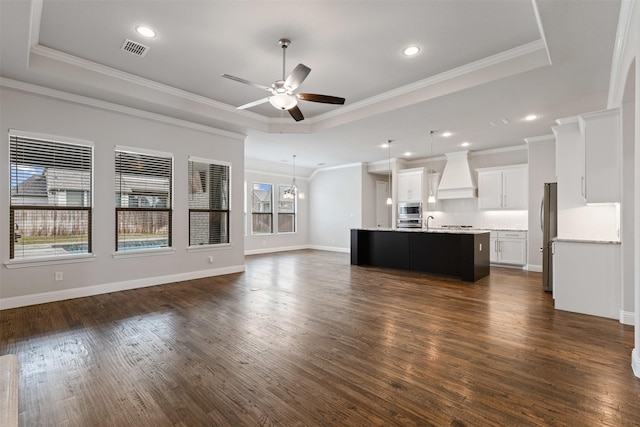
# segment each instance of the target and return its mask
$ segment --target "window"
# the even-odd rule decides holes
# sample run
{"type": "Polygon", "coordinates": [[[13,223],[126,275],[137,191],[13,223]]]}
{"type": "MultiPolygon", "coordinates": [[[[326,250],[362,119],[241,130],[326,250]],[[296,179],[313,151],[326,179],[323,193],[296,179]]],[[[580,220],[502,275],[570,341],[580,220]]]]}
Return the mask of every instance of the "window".
{"type": "Polygon", "coordinates": [[[269,234],[273,233],[272,202],[272,184],[253,183],[252,190],[252,234],[269,234]]]}
{"type": "Polygon", "coordinates": [[[229,231],[230,209],[229,205],[230,183],[230,166],[212,161],[190,159],[188,164],[189,180],[189,246],[200,245],[225,244],[230,242],[229,237],[229,231]]]}
{"type": "Polygon", "coordinates": [[[286,194],[287,190],[291,190],[291,186],[279,185],[278,187],[279,191],[278,208],[278,233],[292,233],[296,231],[296,196],[294,192],[292,198],[290,193],[286,194]]]}
{"type": "Polygon", "coordinates": [[[115,159],[116,251],[170,247],[172,243],[172,170],[173,160],[171,154],[159,153],[143,153],[122,148],[116,148],[115,159]]]}
{"type": "Polygon", "coordinates": [[[46,257],[56,257],[74,254],[91,254],[92,187],[93,145],[89,142],[72,140],[35,134],[10,131],[10,199],[9,232],[10,259],[24,259],[46,257]]]}

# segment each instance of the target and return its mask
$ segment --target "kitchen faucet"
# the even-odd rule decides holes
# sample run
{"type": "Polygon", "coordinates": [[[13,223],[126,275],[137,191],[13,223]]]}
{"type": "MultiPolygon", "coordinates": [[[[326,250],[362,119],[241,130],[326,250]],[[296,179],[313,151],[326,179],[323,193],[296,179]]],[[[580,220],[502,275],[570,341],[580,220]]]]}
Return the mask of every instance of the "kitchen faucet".
{"type": "Polygon", "coordinates": [[[428,231],[429,227],[429,221],[430,219],[434,219],[434,217],[430,215],[429,215],[426,220],[426,227],[428,231]]]}

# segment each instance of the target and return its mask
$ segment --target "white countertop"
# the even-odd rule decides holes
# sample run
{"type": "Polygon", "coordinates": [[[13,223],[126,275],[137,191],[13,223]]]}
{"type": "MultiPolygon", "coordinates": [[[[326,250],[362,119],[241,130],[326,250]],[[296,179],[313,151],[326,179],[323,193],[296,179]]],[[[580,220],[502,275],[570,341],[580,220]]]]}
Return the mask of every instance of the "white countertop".
{"type": "Polygon", "coordinates": [[[415,232],[430,233],[437,233],[460,234],[480,234],[489,233],[489,230],[483,229],[462,229],[440,228],[398,228],[394,229],[390,228],[358,228],[355,230],[376,231],[385,231],[406,232],[410,232],[417,233],[415,232]]]}
{"type": "Polygon", "coordinates": [[[584,243],[607,244],[621,244],[621,242],[620,241],[612,240],[594,240],[586,239],[564,238],[559,238],[555,238],[551,240],[556,242],[579,243],[584,243]]]}

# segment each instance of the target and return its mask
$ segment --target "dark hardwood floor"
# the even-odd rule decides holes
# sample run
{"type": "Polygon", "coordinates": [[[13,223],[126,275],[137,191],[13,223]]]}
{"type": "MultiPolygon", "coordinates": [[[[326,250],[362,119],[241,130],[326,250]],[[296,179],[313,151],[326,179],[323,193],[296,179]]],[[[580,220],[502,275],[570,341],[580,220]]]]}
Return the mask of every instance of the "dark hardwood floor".
{"type": "Polygon", "coordinates": [[[543,292],[540,273],[492,268],[491,275],[473,283],[429,275],[349,265],[349,254],[308,250],[246,257],[246,273],[203,279],[22,308],[0,311],[0,353],[18,354],[20,362],[20,425],[25,426],[373,426],[377,425],[462,426],[640,426],[640,381],[631,371],[630,356],[633,345],[633,328],[607,319],[554,310],[551,295],[543,292]]]}

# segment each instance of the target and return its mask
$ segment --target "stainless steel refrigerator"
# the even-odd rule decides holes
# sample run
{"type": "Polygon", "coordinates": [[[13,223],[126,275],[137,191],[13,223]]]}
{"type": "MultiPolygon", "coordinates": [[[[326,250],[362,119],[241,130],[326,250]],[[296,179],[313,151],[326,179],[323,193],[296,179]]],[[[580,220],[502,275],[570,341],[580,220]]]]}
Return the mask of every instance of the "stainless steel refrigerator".
{"type": "Polygon", "coordinates": [[[557,235],[557,183],[544,183],[544,194],[540,210],[540,220],[543,237],[542,258],[543,256],[543,289],[549,292],[553,292],[553,259],[552,246],[553,240],[557,235]]]}

